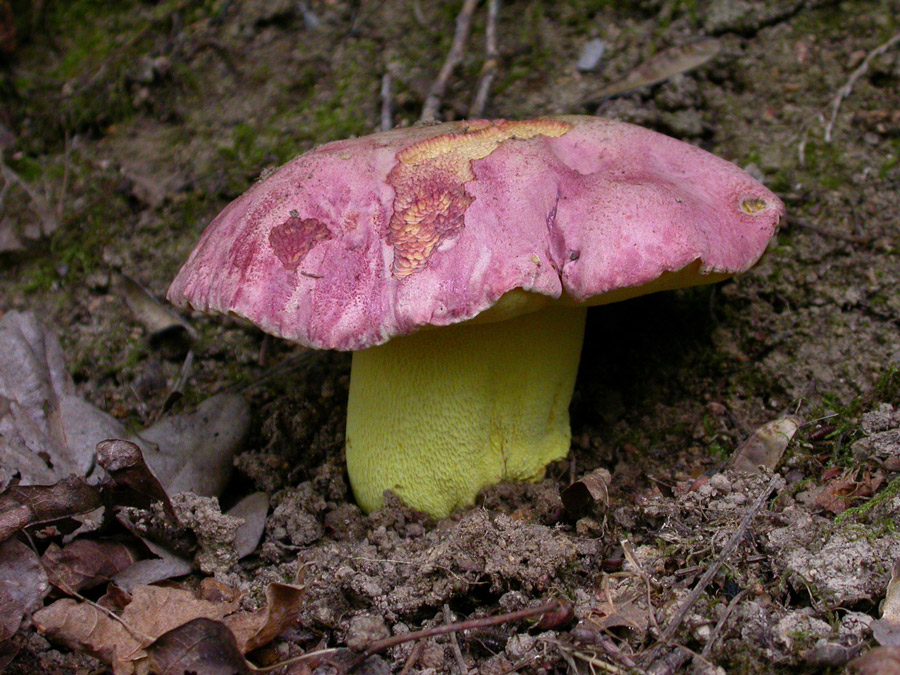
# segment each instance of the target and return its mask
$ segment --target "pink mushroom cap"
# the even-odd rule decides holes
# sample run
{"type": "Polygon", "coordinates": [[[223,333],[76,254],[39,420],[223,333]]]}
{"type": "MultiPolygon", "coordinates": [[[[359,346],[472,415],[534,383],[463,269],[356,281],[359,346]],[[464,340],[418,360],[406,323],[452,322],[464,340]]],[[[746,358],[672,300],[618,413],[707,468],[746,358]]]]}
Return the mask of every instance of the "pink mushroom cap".
{"type": "Polygon", "coordinates": [[[267,332],[314,348],[360,350],[421,329],[466,321],[493,307],[503,295],[518,289],[568,303],[599,304],[668,287],[701,283],[745,271],[761,257],[785,210],[779,198],[730,162],[688,144],[637,126],[588,116],[559,116],[520,122],[479,120],[397,130],[326,144],[292,160],[232,202],[209,226],[168,291],[174,304],[244,317],[267,332]]]}

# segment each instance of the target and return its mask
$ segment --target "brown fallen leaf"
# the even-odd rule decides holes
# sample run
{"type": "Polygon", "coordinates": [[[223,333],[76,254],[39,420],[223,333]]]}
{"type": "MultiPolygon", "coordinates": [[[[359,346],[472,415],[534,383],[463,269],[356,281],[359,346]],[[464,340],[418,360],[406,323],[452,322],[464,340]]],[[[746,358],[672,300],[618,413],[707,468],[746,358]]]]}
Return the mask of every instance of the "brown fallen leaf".
{"type": "Polygon", "coordinates": [[[628,72],[625,77],[592,94],[583,103],[596,103],[605,98],[622,94],[642,87],[660,83],[676,75],[687,72],[707,63],[719,53],[720,45],[717,40],[709,39],[669,48],[648,59],[628,72]]]}
{"type": "Polygon", "coordinates": [[[224,622],[233,634],[242,653],[247,653],[267,644],[284,631],[296,620],[302,608],[301,599],[304,591],[303,587],[279,583],[271,583],[266,589],[266,606],[255,611],[235,614],[225,618],[224,622]]]}
{"type": "MultiPolygon", "coordinates": [[[[213,596],[217,600],[211,601],[185,589],[153,586],[138,586],[132,589],[131,600],[116,619],[95,603],[80,603],[68,598],[60,600],[36,612],[33,617],[34,624],[47,638],[73,649],[90,654],[110,665],[116,675],[130,675],[147,672],[149,657],[146,648],[163,635],[197,619],[205,619],[224,623],[239,651],[248,651],[264,645],[286,629],[296,619],[302,588],[283,584],[271,584],[266,590],[267,606],[253,612],[238,612],[241,600],[239,594],[220,593],[213,596]]],[[[119,603],[125,598],[119,593],[119,603]]]]}
{"type": "Polygon", "coordinates": [[[793,416],[788,416],[771,421],[759,427],[745,440],[737,448],[727,464],[727,468],[737,471],[752,473],[758,472],[761,466],[771,471],[776,467],[790,441],[802,423],[799,417],[793,416]]]}
{"type": "Polygon", "coordinates": [[[17,532],[29,526],[55,521],[92,511],[103,505],[100,489],[75,476],[71,476],[53,485],[10,486],[0,496],[0,541],[5,540],[17,532]]]}
{"type": "Polygon", "coordinates": [[[145,648],[153,672],[162,675],[182,675],[188,673],[192,675],[248,675],[251,670],[238,647],[233,634],[223,622],[199,617],[165,633],[145,648]]]}
{"type": "Polygon", "coordinates": [[[39,608],[48,589],[47,577],[37,556],[29,546],[15,539],[11,539],[0,544],[0,644],[13,636],[17,631],[23,618],[39,608]]]}
{"type": "Polygon", "coordinates": [[[171,309],[161,303],[141,284],[127,276],[119,274],[114,277],[114,288],[124,299],[136,320],[142,324],[148,332],[148,340],[151,347],[160,349],[167,358],[183,358],[190,346],[197,336],[195,329],[171,309]]]}
{"type": "Polygon", "coordinates": [[[227,511],[227,515],[238,518],[244,521],[236,532],[235,549],[239,559],[251,554],[255,551],[264,531],[266,518],[270,500],[268,494],[264,492],[257,492],[248,495],[227,511]]]}
{"type": "Polygon", "coordinates": [[[900,670],[900,646],[881,646],[870,651],[847,664],[846,671],[857,675],[896,675],[900,670]]]}
{"type": "Polygon", "coordinates": [[[105,438],[127,436],[127,431],[120,422],[86,402],[77,395],[74,383],[66,370],[65,357],[58,339],[52,331],[46,330],[33,312],[9,311],[0,318],[0,487],[5,487],[14,476],[23,485],[47,485],[73,474],[84,478],[93,470],[95,443],[105,438]]]}
{"type": "Polygon", "coordinates": [[[865,470],[859,478],[856,469],[847,469],[838,471],[822,488],[815,498],[815,505],[834,514],[840,514],[859,500],[870,496],[875,493],[885,479],[883,474],[879,472],[871,473],[865,470]]]}
{"type": "Polygon", "coordinates": [[[52,584],[67,593],[92,588],[108,581],[120,572],[131,566],[137,559],[137,554],[133,548],[121,542],[85,539],[77,539],[62,548],[52,542],[40,559],[52,584]]]}
{"type": "Polygon", "coordinates": [[[140,586],[133,590],[131,601],[122,612],[119,622],[94,604],[76,602],[70,599],[62,599],[35,613],[33,619],[35,626],[50,639],[61,643],[70,648],[85,652],[112,666],[116,675],[131,675],[136,672],[137,664],[147,659],[143,648],[160,635],[197,617],[220,619],[238,609],[239,601],[228,603],[214,603],[199,599],[191,592],[184,589],[140,586]]]}
{"type": "Polygon", "coordinates": [[[111,481],[109,502],[118,506],[131,506],[148,510],[154,502],[161,502],[165,511],[173,521],[178,522],[170,500],[164,488],[145,461],[140,447],[130,441],[115,439],[108,439],[97,444],[97,461],[109,474],[111,481]]]}
{"type": "Polygon", "coordinates": [[[595,470],[568,486],[559,494],[564,507],[569,514],[575,517],[582,515],[595,506],[604,507],[608,504],[608,487],[611,481],[610,472],[603,468],[595,470]]]}
{"type": "Polygon", "coordinates": [[[233,394],[219,394],[208,399],[189,412],[165,417],[138,434],[130,434],[119,421],[82,399],[65,367],[65,357],[57,337],[44,327],[33,312],[10,311],[0,317],[0,489],[17,481],[21,485],[49,485],[70,475],[86,477],[96,470],[96,445],[105,439],[124,439],[134,442],[141,448],[146,464],[169,494],[191,491],[204,496],[220,495],[231,474],[233,457],[249,427],[249,408],[242,398],[233,394]]]}

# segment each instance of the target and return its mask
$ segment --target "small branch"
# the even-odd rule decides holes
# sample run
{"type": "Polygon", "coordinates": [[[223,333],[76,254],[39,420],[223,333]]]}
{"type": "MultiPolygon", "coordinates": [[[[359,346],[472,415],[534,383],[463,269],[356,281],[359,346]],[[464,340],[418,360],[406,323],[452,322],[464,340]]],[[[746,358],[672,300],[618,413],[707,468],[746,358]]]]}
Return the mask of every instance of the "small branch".
{"type": "MultiPolygon", "coordinates": [[[[455,632],[450,634],[452,649],[456,663],[461,675],[467,675],[468,669],[465,663],[463,655],[455,632]]],[[[449,623],[455,618],[452,613],[448,604],[444,604],[443,611],[445,621],[449,623]]]]}
{"type": "Polygon", "coordinates": [[[700,655],[704,660],[708,657],[712,648],[722,632],[733,610],[745,596],[749,593],[749,589],[745,588],[735,595],[729,603],[710,635],[700,655]]]}
{"type": "Polygon", "coordinates": [[[867,236],[860,236],[847,234],[820,227],[812,224],[798,217],[792,215],[788,217],[789,223],[823,236],[862,245],[870,245],[874,238],[867,236]]]}
{"type": "Polygon", "coordinates": [[[382,77],[380,93],[381,99],[381,114],[380,131],[387,131],[393,128],[392,93],[392,75],[387,71],[382,77]]]}
{"type": "Polygon", "coordinates": [[[497,22],[499,10],[499,0],[488,0],[487,17],[485,33],[485,61],[482,68],[474,99],[471,105],[469,113],[469,118],[478,118],[483,116],[492,83],[496,77],[499,60],[499,52],[497,42],[497,22]]]}
{"type": "Polygon", "coordinates": [[[844,85],[838,90],[831,103],[832,109],[830,118],[825,128],[824,137],[825,142],[830,143],[832,139],[832,133],[834,124],[843,100],[849,96],[852,92],[853,87],[857,80],[867,71],[873,60],[900,42],[900,33],[897,33],[887,41],[878,47],[874,49],[866,56],[862,62],[852,73],[844,85]]]}
{"type": "Polygon", "coordinates": [[[350,665],[350,671],[362,664],[370,656],[406,642],[467,630],[483,628],[561,612],[566,606],[562,601],[554,600],[539,606],[520,610],[501,615],[446,624],[423,630],[396,635],[371,643],[350,665]]]}
{"type": "Polygon", "coordinates": [[[783,480],[780,475],[775,474],[768,483],[748,510],[738,527],[716,560],[704,574],[682,604],[678,612],[660,636],[657,645],[649,651],[643,660],[643,664],[647,666],[653,662],[662,647],[668,643],[680,627],[686,616],[727,559],[746,534],[753,519],[768,498],[772,491],[783,485],[783,480]]]}
{"type": "Polygon", "coordinates": [[[464,4],[456,20],[456,27],[450,49],[437,77],[431,87],[424,103],[420,122],[431,122],[436,121],[438,111],[450,77],[453,71],[463,58],[473,16],[478,0],[464,0],[464,4]]]}

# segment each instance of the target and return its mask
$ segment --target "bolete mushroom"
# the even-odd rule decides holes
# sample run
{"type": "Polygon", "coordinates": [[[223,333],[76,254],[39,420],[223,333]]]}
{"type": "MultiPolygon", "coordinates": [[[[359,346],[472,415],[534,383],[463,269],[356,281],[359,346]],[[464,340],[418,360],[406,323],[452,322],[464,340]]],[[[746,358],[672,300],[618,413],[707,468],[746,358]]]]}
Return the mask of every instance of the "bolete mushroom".
{"type": "Polygon", "coordinates": [[[566,456],[570,443],[568,411],[581,349],[586,308],[661,290],[719,281],[751,267],[764,251],[784,211],[780,199],[736,166],[688,144],[630,124],[584,116],[557,116],[527,121],[483,120],[415,127],[330,143],[295,158],[231,203],[209,226],[169,290],[169,300],[181,306],[242,316],[267,332],[313,348],[353,350],[346,439],[347,468],[355,497],[366,512],[379,507],[388,488],[414,507],[439,517],[472,502],[481,488],[505,479],[532,480],[542,476],[547,464],[566,456]]]}

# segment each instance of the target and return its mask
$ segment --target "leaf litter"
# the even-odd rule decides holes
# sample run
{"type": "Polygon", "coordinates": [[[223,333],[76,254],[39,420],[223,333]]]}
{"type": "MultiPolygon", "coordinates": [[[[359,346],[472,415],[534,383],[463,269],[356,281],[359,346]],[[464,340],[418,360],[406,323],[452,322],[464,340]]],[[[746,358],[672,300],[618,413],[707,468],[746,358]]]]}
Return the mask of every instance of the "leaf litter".
{"type": "MultiPolygon", "coordinates": [[[[378,624],[394,635],[448,622],[448,614],[478,616],[518,610],[553,594],[573,600],[578,624],[544,632],[521,624],[460,632],[455,642],[442,638],[395,646],[365,664],[371,672],[451,672],[461,666],[484,673],[590,671],[620,672],[634,665],[676,617],[683,617],[673,642],[684,645],[665,652],[655,666],[668,672],[720,668],[739,674],[840,667],[873,642],[871,627],[899,550],[890,526],[897,514],[897,390],[878,379],[898,363],[895,210],[898,169],[892,162],[897,51],[874,54],[835,117],[833,152],[823,151],[821,134],[835,87],[890,36],[883,9],[835,15],[827,3],[714,3],[689,14],[675,2],[636,11],[605,7],[583,16],[551,3],[537,11],[502,8],[497,24],[499,81],[513,81],[488,102],[485,115],[515,119],[576,108],[590,78],[575,71],[577,47],[596,34],[607,44],[602,73],[623,72],[662,44],[683,44],[715,34],[727,56],[661,80],[651,91],[609,99],[603,113],[665,130],[731,158],[776,188],[799,218],[820,228],[787,228],[754,273],[704,296],[689,292],[635,303],[633,309],[598,309],[594,342],[619,347],[581,380],[574,409],[574,460],[552,467],[540,484],[491,488],[477,509],[436,524],[397,504],[366,517],[352,505],[339,460],[347,359],[326,354],[292,378],[276,376],[248,392],[255,409],[248,452],[238,453],[239,473],[219,509],[197,501],[190,507],[224,515],[236,498],[257,488],[271,491],[272,509],[259,546],[218,580],[242,591],[246,607],[261,607],[266,584],[302,577],[306,588],[295,623],[264,652],[267,661],[369,635],[360,626],[378,624]],[[789,407],[829,424],[798,429],[773,466],[787,484],[765,502],[727,560],[684,614],[681,609],[764,488],[765,476],[719,468],[747,434],[789,407]],[[599,466],[609,469],[608,502],[577,516],[564,510],[559,490],[599,466]],[[610,616],[610,600],[637,625],[600,630],[589,617],[610,616]],[[660,320],[673,305],[692,327],[660,320]],[[869,480],[884,476],[870,497],[852,484],[869,480]],[[805,164],[796,161],[798,129],[805,129],[805,164]],[[833,508],[816,500],[833,483],[833,508]]],[[[184,67],[201,75],[190,88],[173,79],[124,85],[142,105],[118,123],[90,120],[81,141],[116,173],[127,162],[127,176],[185,175],[185,187],[146,201],[126,187],[114,219],[135,226],[101,245],[103,264],[160,290],[199,227],[265,163],[280,161],[265,141],[309,132],[297,145],[326,140],[336,121],[345,134],[367,132],[377,120],[372,98],[386,63],[361,56],[373,37],[385,50],[396,93],[389,123],[410,124],[437,64],[441,20],[425,2],[404,14],[387,3],[357,12],[350,3],[315,3],[323,22],[296,47],[305,19],[293,5],[246,1],[226,5],[216,16],[164,7],[137,43],[139,54],[116,49],[109,69],[91,60],[72,81],[95,94],[117,92],[116,66],[123,58],[145,63],[195,41],[184,67]],[[261,86],[252,98],[221,64],[219,54],[241,56],[241,70],[261,86]],[[235,119],[260,132],[247,142],[234,128],[235,119]],[[174,149],[167,133],[184,131],[174,149]]],[[[156,388],[134,386],[148,401],[132,402],[132,368],[117,356],[137,346],[138,367],[150,372],[146,326],[130,323],[107,286],[79,273],[63,238],[53,238],[53,259],[34,249],[22,258],[4,258],[3,308],[42,307],[42,316],[62,327],[80,390],[100,406],[147,421],[172,367],[155,365],[156,388]]],[[[172,525],[161,502],[153,509],[114,505],[115,520],[93,519],[94,533],[75,520],[43,523],[8,539],[43,552],[49,545],[119,536],[135,544],[142,558],[115,577],[153,561],[195,571],[198,533],[172,525]],[[181,556],[121,525],[126,520],[147,522],[165,546],[185,545],[181,556]]],[[[197,320],[201,336],[185,398],[256,379],[263,349],[246,328],[197,320]]],[[[16,673],[86,662],[52,649],[30,629],[26,611],[11,644],[23,646],[16,673]]],[[[21,415],[17,461],[60,481],[48,451],[56,437],[21,415]]],[[[41,117],[27,110],[35,126],[16,128],[27,163],[52,156],[29,149],[63,143],[58,136],[41,136],[41,117]]],[[[102,606],[121,612],[131,599],[114,581],[84,592],[102,606]]],[[[439,113],[450,117],[466,110],[469,92],[451,83],[439,113]]],[[[101,478],[88,442],[78,477],[101,478]]],[[[269,342],[266,359],[282,364],[292,349],[269,342]]],[[[190,650],[166,664],[202,664],[190,650]]],[[[92,198],[72,179],[73,202],[92,198]]],[[[1,487],[16,482],[4,460],[1,487]]],[[[882,671],[897,657],[882,647],[882,671]]],[[[17,67],[33,75],[26,51],[17,67]]],[[[24,101],[41,101],[41,91],[28,91],[24,101]]],[[[197,593],[195,575],[183,582],[197,593]]]]}

